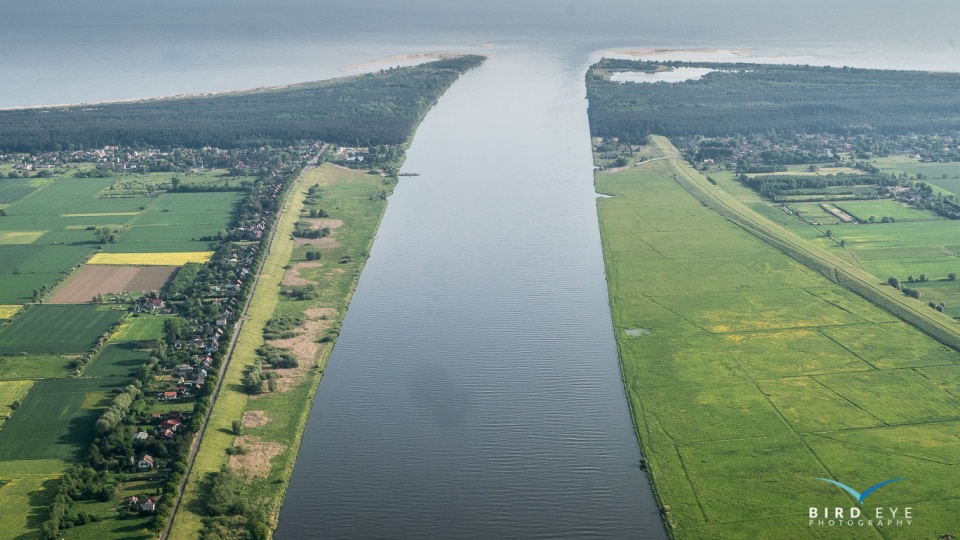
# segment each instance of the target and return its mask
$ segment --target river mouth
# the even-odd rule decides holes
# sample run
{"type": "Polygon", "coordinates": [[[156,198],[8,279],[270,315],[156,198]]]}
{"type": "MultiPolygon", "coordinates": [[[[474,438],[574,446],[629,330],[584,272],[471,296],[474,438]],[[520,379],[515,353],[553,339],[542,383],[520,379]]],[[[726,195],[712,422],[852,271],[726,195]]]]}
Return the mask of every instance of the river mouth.
{"type": "Polygon", "coordinates": [[[318,391],[279,522],[276,538],[442,538],[551,537],[666,538],[646,476],[624,393],[611,318],[598,227],[583,74],[588,59],[574,63],[555,52],[513,51],[494,57],[456,82],[420,126],[402,171],[419,173],[417,179],[402,178],[392,197],[318,391]]]}

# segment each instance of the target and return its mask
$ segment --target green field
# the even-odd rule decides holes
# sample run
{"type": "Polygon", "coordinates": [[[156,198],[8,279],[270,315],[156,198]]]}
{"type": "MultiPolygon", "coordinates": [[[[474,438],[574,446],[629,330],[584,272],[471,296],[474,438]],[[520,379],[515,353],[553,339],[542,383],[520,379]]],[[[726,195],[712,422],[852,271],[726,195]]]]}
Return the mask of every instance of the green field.
{"type": "Polygon", "coordinates": [[[87,377],[132,377],[136,372],[137,367],[145,363],[149,358],[149,351],[136,348],[136,343],[108,344],[100,353],[84,370],[83,375],[87,377]]]}
{"type": "Polygon", "coordinates": [[[126,379],[108,378],[100,379],[45,380],[35,383],[20,407],[0,431],[0,461],[56,459],[73,460],[86,450],[94,437],[92,427],[105,404],[103,399],[91,404],[88,395],[97,394],[104,396],[126,383],[126,379]]]}
{"type": "Polygon", "coordinates": [[[6,511],[0,512],[0,530],[3,538],[22,540],[37,538],[36,532],[49,516],[49,506],[55,494],[61,470],[57,470],[44,474],[13,475],[0,472],[0,478],[9,479],[9,482],[0,487],[0,507],[6,511]]]}
{"type": "Polygon", "coordinates": [[[891,173],[906,173],[911,176],[916,176],[919,172],[925,176],[923,181],[934,185],[950,193],[960,195],[960,163],[952,162],[943,163],[937,162],[922,162],[912,157],[906,156],[889,156],[891,157],[876,158],[869,160],[880,168],[882,172],[891,173]]]}
{"type": "Polygon", "coordinates": [[[15,356],[0,356],[0,381],[27,380],[67,378],[72,375],[71,359],[63,356],[53,355],[17,355],[15,356]]]}
{"type": "Polygon", "coordinates": [[[126,342],[141,342],[161,339],[163,335],[163,329],[164,321],[170,318],[169,316],[151,314],[147,315],[142,314],[138,316],[128,317],[111,337],[111,342],[117,343],[126,342]]]}
{"type": "MultiPolygon", "coordinates": [[[[789,205],[792,215],[777,208],[738,182],[731,172],[714,172],[709,175],[726,191],[758,213],[802,237],[813,241],[836,256],[857,265],[877,278],[877,282],[884,282],[892,276],[904,281],[912,274],[918,281],[920,274],[927,274],[930,282],[905,284],[921,291],[920,305],[926,305],[928,301],[946,302],[945,313],[955,318],[960,318],[960,281],[946,281],[950,273],[960,274],[960,221],[943,219],[930,213],[904,206],[892,200],[838,202],[834,204],[861,219],[868,219],[870,215],[895,217],[895,223],[853,224],[840,224],[836,218],[825,213],[817,203],[793,203],[789,205]],[[824,237],[827,230],[831,231],[832,238],[824,237]],[[820,225],[811,226],[810,221],[820,225]]],[[[915,161],[908,158],[896,158],[900,161],[915,161]]],[[[960,163],[952,166],[960,170],[960,163]]]]}
{"type": "Polygon", "coordinates": [[[62,246],[38,245],[5,245],[0,248],[4,255],[0,262],[0,274],[54,274],[67,272],[80,263],[94,251],[94,246],[76,246],[72,245],[62,246]]]}
{"type": "Polygon", "coordinates": [[[886,200],[860,201],[851,201],[839,202],[834,205],[856,218],[862,222],[867,222],[871,216],[875,217],[876,221],[880,221],[884,217],[891,217],[899,221],[924,221],[944,219],[931,212],[922,211],[888,199],[886,200]]]}
{"type": "Polygon", "coordinates": [[[90,305],[31,305],[21,315],[0,330],[0,354],[14,355],[22,353],[41,354],[79,353],[89,350],[100,336],[122,319],[126,312],[122,310],[108,309],[90,305]]]}
{"type": "Polygon", "coordinates": [[[106,246],[104,251],[115,253],[138,252],[179,252],[206,251],[212,248],[214,242],[199,240],[203,237],[212,237],[227,226],[238,202],[243,195],[236,192],[214,192],[212,193],[171,193],[161,195],[121,236],[117,243],[106,246]]]}
{"type": "Polygon", "coordinates": [[[11,204],[31,193],[37,189],[31,179],[25,178],[0,178],[0,204],[11,204]]]}
{"type": "Polygon", "coordinates": [[[17,401],[22,401],[33,384],[33,381],[0,381],[0,427],[10,416],[13,411],[12,404],[17,401]]]}
{"type": "MultiPolygon", "coordinates": [[[[794,261],[703,205],[673,180],[674,176],[698,174],[676,160],[659,160],[616,174],[596,173],[597,191],[616,196],[597,200],[611,302],[626,392],[648,468],[673,538],[931,538],[958,531],[955,517],[960,511],[960,486],[940,480],[954,477],[960,448],[960,355],[794,261]],[[910,479],[876,492],[865,505],[911,506],[918,517],[913,528],[810,528],[807,523],[807,507],[850,507],[850,495],[815,478],[832,478],[861,489],[896,475],[910,479]]],[[[779,221],[814,230],[783,211],[767,206],[779,221]]],[[[886,225],[849,225],[850,230],[889,229],[886,225]]],[[[757,200],[734,190],[734,195],[752,206],[757,200]]],[[[665,155],[674,150],[664,141],[654,140],[665,155]]],[[[901,225],[936,225],[941,221],[901,225]]]]}
{"type": "Polygon", "coordinates": [[[229,176],[226,170],[206,170],[181,173],[157,172],[141,173],[143,172],[125,173],[113,178],[112,184],[100,194],[104,196],[141,196],[161,190],[169,190],[172,185],[172,177],[180,178],[182,186],[190,187],[201,186],[220,188],[225,186],[235,189],[240,188],[242,182],[251,182],[254,178],[242,176],[229,176]]]}

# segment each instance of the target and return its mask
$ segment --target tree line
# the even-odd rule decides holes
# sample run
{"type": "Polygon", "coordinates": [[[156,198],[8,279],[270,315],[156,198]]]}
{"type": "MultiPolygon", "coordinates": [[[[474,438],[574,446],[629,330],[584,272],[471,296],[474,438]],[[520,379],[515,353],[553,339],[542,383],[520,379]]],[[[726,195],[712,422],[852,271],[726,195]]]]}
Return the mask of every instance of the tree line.
{"type": "Polygon", "coordinates": [[[139,148],[170,145],[198,148],[209,146],[224,148],[292,144],[301,140],[319,140],[346,145],[365,145],[402,144],[408,139],[420,119],[442,93],[464,72],[480,64],[484,57],[471,55],[353,77],[295,85],[278,89],[263,89],[217,95],[147,100],[134,102],[0,111],[0,152],[33,152],[88,149],[114,145],[139,148]]]}
{"type": "Polygon", "coordinates": [[[960,74],[786,65],[738,64],[631,61],[637,71],[651,71],[652,66],[716,68],[701,79],[674,83],[643,83],[606,81],[594,70],[624,67],[626,60],[600,60],[588,73],[586,82],[589,101],[588,115],[593,136],[624,138],[639,144],[649,135],[722,137],[740,134],[775,132],[790,133],[865,133],[898,134],[909,132],[928,134],[960,129],[960,74]]]}

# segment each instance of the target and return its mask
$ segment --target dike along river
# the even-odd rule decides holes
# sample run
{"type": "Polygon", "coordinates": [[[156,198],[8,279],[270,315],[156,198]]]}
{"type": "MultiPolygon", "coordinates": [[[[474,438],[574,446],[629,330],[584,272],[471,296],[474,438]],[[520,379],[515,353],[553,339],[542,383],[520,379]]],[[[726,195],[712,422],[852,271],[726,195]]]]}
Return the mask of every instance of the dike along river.
{"type": "Polygon", "coordinates": [[[588,59],[580,55],[525,51],[504,52],[462,77],[427,116],[416,136],[403,171],[421,175],[402,179],[390,203],[316,397],[279,524],[276,538],[523,538],[556,537],[666,538],[644,473],[623,390],[610,316],[596,213],[583,78],[588,59]]]}

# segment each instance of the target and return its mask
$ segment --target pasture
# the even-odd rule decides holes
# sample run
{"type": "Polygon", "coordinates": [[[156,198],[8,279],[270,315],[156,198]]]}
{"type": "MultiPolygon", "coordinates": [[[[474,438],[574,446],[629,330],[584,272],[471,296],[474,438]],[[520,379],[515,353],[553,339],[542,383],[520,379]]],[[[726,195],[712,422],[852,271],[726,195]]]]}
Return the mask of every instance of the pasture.
{"type": "Polygon", "coordinates": [[[27,308],[24,313],[0,330],[0,354],[46,354],[79,353],[90,350],[99,337],[124,317],[126,311],[110,309],[101,309],[96,306],[58,305],[32,305],[27,308]]]}
{"type": "MultiPolygon", "coordinates": [[[[946,303],[945,313],[955,318],[960,317],[960,281],[947,281],[950,273],[960,273],[960,221],[943,219],[933,214],[902,205],[892,200],[835,202],[837,206],[862,219],[869,219],[871,214],[879,219],[885,216],[895,217],[895,223],[840,224],[837,219],[824,213],[818,203],[793,203],[788,206],[794,212],[793,216],[771,205],[737,181],[732,173],[721,172],[710,174],[720,187],[757,212],[804,238],[812,240],[835,255],[856,264],[883,282],[892,276],[904,281],[912,274],[917,280],[921,274],[926,274],[930,281],[922,283],[905,284],[921,291],[920,307],[931,301],[946,303]],[[824,237],[826,230],[831,230],[832,240],[824,237]],[[820,225],[811,226],[810,221],[820,225]],[[838,246],[842,240],[845,247],[838,246]]],[[[916,164],[920,166],[953,166],[960,172],[960,164],[916,164]]],[[[876,161],[914,161],[909,158],[884,158],[876,161]]],[[[932,184],[942,179],[931,179],[932,184]]]]}
{"type": "Polygon", "coordinates": [[[49,231],[47,230],[41,230],[37,231],[0,231],[0,245],[7,245],[30,244],[37,240],[49,231]]]}
{"type": "Polygon", "coordinates": [[[105,252],[124,253],[147,252],[176,252],[205,251],[211,248],[212,242],[199,240],[204,237],[215,237],[219,231],[227,226],[241,197],[239,192],[214,192],[212,193],[169,193],[159,196],[155,201],[120,237],[118,242],[105,247],[105,252]]]}
{"type": "Polygon", "coordinates": [[[960,195],[960,163],[952,162],[922,162],[912,157],[899,155],[879,158],[874,158],[870,161],[878,166],[882,172],[891,173],[904,173],[914,177],[919,173],[925,175],[923,181],[934,185],[949,193],[960,195]]]}
{"type": "Polygon", "coordinates": [[[48,380],[36,382],[21,406],[0,431],[0,460],[33,460],[52,459],[73,460],[86,450],[94,438],[93,425],[101,412],[102,399],[92,404],[89,395],[106,395],[122,386],[129,380],[118,378],[94,378],[90,379],[48,380]]]}
{"type": "Polygon", "coordinates": [[[163,332],[163,325],[168,316],[151,314],[140,314],[142,315],[128,317],[111,337],[111,343],[141,342],[161,339],[163,332]]]}
{"type": "Polygon", "coordinates": [[[890,199],[883,200],[839,202],[834,205],[862,222],[867,222],[872,215],[878,222],[884,217],[891,217],[898,221],[926,221],[943,219],[934,213],[920,210],[890,199]]]}
{"type": "Polygon", "coordinates": [[[70,245],[60,246],[31,244],[33,245],[5,245],[1,247],[3,256],[0,260],[0,274],[59,274],[67,272],[80,263],[93,252],[94,245],[80,246],[70,245]]]}
{"type": "Polygon", "coordinates": [[[114,179],[113,183],[105,190],[100,193],[105,196],[144,196],[150,193],[155,193],[159,190],[166,191],[172,189],[173,177],[179,178],[181,187],[192,188],[201,187],[221,189],[223,188],[240,189],[242,182],[250,182],[255,178],[242,176],[230,176],[227,170],[205,170],[203,171],[192,171],[184,173],[154,172],[145,173],[139,172],[122,174],[114,179]]]}
{"type": "MultiPolygon", "coordinates": [[[[877,472],[911,479],[872,495],[871,504],[909,506],[924,516],[920,538],[952,531],[959,508],[960,486],[938,480],[951,477],[960,452],[960,355],[803,266],[704,206],[673,180],[674,175],[699,175],[683,162],[673,159],[651,162],[617,173],[596,173],[597,191],[616,195],[597,201],[612,311],[626,393],[652,482],[664,509],[665,520],[673,538],[763,537],[773,531],[786,538],[810,535],[804,516],[808,506],[849,506],[849,495],[813,478],[824,477],[863,487],[878,482],[877,472]]],[[[880,230],[951,222],[941,221],[833,227],[835,232],[880,230]]],[[[876,528],[821,532],[827,537],[879,538],[876,528]]],[[[814,230],[783,211],[767,206],[784,221],[814,230]]],[[[663,139],[653,138],[664,156],[676,151],[663,139]]]]}
{"type": "Polygon", "coordinates": [[[22,401],[33,384],[33,381],[0,381],[0,428],[3,424],[10,416],[13,410],[12,405],[18,401],[22,401]]]}
{"type": "Polygon", "coordinates": [[[0,180],[0,204],[8,205],[17,201],[28,195],[37,189],[36,185],[32,185],[31,179],[23,178],[10,178],[2,177],[0,180]]]}
{"type": "Polygon", "coordinates": [[[4,538],[17,539],[27,539],[36,538],[42,523],[49,518],[49,506],[55,495],[60,475],[67,466],[63,465],[60,470],[54,470],[44,474],[22,474],[19,469],[14,472],[0,471],[0,478],[9,481],[5,483],[0,480],[0,508],[5,509],[0,514],[0,529],[4,538]]]}
{"type": "Polygon", "coordinates": [[[0,381],[29,380],[65,378],[71,376],[73,372],[71,368],[72,359],[67,356],[49,355],[17,355],[15,356],[0,356],[0,381]]]}
{"type": "Polygon", "coordinates": [[[60,285],[50,297],[46,299],[46,303],[89,303],[96,295],[101,294],[109,297],[110,293],[160,291],[166,287],[178,267],[174,266],[153,266],[147,267],[96,265],[85,265],[60,285]]]}
{"type": "Polygon", "coordinates": [[[138,349],[135,343],[108,344],[89,365],[83,371],[83,377],[131,377],[135,374],[138,367],[149,359],[149,351],[138,349]]]}

